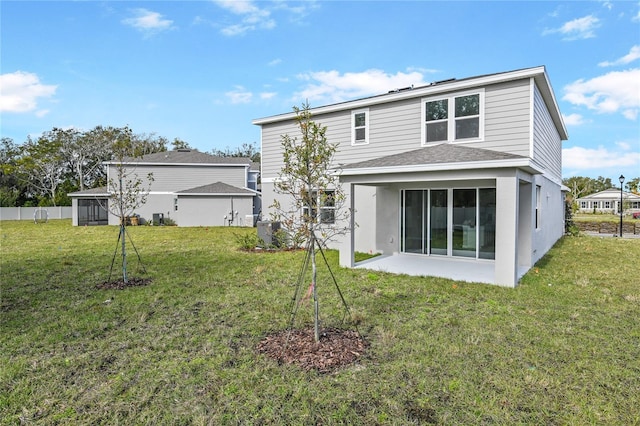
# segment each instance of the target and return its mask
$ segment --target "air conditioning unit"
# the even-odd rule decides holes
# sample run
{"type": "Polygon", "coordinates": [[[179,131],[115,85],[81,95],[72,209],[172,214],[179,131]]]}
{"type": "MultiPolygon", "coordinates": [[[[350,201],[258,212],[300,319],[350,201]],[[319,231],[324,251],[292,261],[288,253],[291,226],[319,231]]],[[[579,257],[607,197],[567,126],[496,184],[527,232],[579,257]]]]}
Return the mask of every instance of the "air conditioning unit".
{"type": "Polygon", "coordinates": [[[257,233],[259,238],[263,241],[266,246],[278,245],[278,242],[274,234],[280,230],[280,222],[262,221],[257,222],[257,233]]]}

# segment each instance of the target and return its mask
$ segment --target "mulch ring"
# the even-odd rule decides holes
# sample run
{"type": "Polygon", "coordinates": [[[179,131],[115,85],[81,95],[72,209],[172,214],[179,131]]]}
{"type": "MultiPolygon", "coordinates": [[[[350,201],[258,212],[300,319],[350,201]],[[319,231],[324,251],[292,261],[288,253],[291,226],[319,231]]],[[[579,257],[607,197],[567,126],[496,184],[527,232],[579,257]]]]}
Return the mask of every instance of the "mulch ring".
{"type": "Polygon", "coordinates": [[[122,290],[129,287],[136,287],[149,285],[153,281],[149,278],[132,278],[128,278],[126,283],[123,279],[112,281],[107,281],[97,284],[96,287],[98,289],[113,289],[122,290]]]}
{"type": "Polygon", "coordinates": [[[319,342],[315,342],[313,326],[304,329],[284,330],[267,335],[257,346],[257,351],[276,360],[281,364],[294,364],[307,371],[315,370],[321,373],[327,373],[339,368],[353,363],[364,354],[368,345],[366,341],[355,331],[330,328],[322,330],[319,342]]]}

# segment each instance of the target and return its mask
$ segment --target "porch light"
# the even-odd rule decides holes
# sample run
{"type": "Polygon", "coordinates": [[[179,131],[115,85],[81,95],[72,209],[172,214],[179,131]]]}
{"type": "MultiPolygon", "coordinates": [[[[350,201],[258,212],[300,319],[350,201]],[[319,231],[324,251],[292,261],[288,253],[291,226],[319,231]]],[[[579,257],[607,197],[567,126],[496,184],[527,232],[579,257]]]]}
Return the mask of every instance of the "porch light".
{"type": "Polygon", "coordinates": [[[620,232],[619,236],[622,237],[623,233],[622,226],[623,228],[623,183],[625,179],[624,175],[620,175],[619,179],[620,185],[620,232]]]}

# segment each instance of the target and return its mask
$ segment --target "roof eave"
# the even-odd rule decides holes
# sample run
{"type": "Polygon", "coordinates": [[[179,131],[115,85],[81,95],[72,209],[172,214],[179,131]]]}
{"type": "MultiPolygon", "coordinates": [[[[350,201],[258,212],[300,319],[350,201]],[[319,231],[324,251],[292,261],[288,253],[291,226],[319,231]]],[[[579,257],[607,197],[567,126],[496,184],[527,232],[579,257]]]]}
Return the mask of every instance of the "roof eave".
{"type": "Polygon", "coordinates": [[[346,168],[341,170],[339,174],[342,176],[353,176],[375,174],[412,173],[417,172],[431,172],[461,170],[488,169],[509,168],[517,168],[532,174],[543,174],[543,169],[527,158],[517,159],[502,160],[447,163],[397,166],[376,167],[354,168],[350,169],[346,168]]]}

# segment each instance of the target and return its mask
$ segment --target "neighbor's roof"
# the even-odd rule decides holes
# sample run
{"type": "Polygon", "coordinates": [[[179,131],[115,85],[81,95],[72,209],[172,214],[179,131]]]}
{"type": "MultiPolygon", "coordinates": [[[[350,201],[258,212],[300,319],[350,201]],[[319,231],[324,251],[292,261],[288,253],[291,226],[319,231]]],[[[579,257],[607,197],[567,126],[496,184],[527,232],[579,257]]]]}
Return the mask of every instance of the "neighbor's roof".
{"type": "MultiPolygon", "coordinates": [[[[576,201],[583,200],[612,200],[610,199],[619,200],[620,198],[620,188],[610,188],[605,190],[595,193],[587,195],[583,197],[577,198],[576,201]]],[[[623,197],[627,200],[640,200],[640,195],[635,194],[630,192],[623,191],[623,197]]]]}
{"type": "Polygon", "coordinates": [[[176,192],[177,195],[228,195],[251,196],[256,195],[257,192],[244,188],[240,188],[221,182],[214,183],[176,192]]]}
{"type": "Polygon", "coordinates": [[[93,196],[93,197],[98,196],[107,196],[111,195],[107,192],[107,187],[99,187],[95,188],[89,189],[83,191],[79,191],[67,194],[68,196],[72,197],[93,196]]]}
{"type": "MultiPolygon", "coordinates": [[[[225,157],[215,156],[195,150],[179,149],[179,150],[159,152],[145,155],[140,158],[128,158],[126,162],[131,163],[138,163],[170,165],[198,164],[201,165],[207,164],[231,166],[235,165],[250,166],[251,162],[250,158],[246,157],[225,157]]],[[[105,164],[112,164],[117,163],[114,161],[110,161],[105,164]]]]}
{"type": "Polygon", "coordinates": [[[440,170],[444,167],[449,170],[472,168],[478,168],[481,163],[487,168],[504,167],[517,167],[524,168],[533,173],[540,173],[538,166],[528,157],[502,152],[447,143],[443,143],[410,151],[377,158],[360,162],[343,165],[341,175],[357,175],[375,173],[391,173],[421,171],[440,170]]]}
{"type": "MultiPolygon", "coordinates": [[[[517,80],[533,78],[536,82],[562,140],[568,139],[568,135],[546,71],[544,66],[535,67],[459,79],[454,78],[435,82],[425,86],[411,87],[396,89],[384,94],[323,106],[311,109],[312,116],[346,110],[368,107],[373,105],[419,97],[432,96],[446,92],[459,91],[517,80]]],[[[291,120],[297,116],[294,112],[291,112],[263,118],[255,119],[251,122],[256,125],[261,125],[291,120]]]]}

